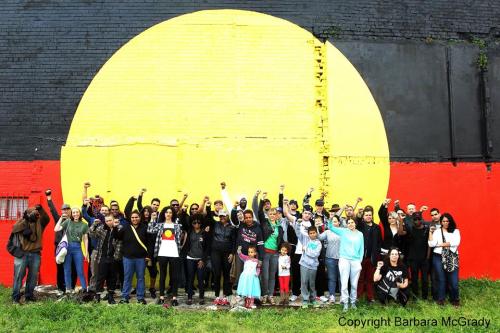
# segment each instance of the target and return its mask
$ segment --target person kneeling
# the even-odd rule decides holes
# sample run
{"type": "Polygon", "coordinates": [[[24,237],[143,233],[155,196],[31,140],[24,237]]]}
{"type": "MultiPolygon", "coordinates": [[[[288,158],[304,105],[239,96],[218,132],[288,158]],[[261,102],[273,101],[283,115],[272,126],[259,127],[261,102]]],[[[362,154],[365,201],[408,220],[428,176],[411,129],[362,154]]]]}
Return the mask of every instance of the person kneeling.
{"type": "Polygon", "coordinates": [[[393,247],[389,250],[388,257],[384,262],[380,261],[377,263],[377,267],[373,278],[376,283],[376,291],[377,297],[382,304],[385,304],[391,298],[398,302],[403,306],[405,306],[408,300],[408,271],[406,266],[401,262],[398,248],[393,247]]]}

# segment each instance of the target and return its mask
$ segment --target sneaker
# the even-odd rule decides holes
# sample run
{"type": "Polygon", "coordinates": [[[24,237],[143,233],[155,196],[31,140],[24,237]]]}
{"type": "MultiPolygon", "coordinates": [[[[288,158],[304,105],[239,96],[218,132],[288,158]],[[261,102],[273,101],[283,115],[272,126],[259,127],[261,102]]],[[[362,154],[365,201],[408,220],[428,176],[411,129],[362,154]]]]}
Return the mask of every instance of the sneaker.
{"type": "Polygon", "coordinates": [[[139,304],[147,305],[147,303],[145,299],[140,299],[136,302],[139,304]]]}
{"type": "Polygon", "coordinates": [[[263,296],[261,302],[262,302],[262,306],[263,305],[267,304],[269,300],[268,297],[269,296],[264,295],[266,296],[263,296]]]}
{"type": "Polygon", "coordinates": [[[321,306],[320,303],[315,300],[311,302],[312,306],[315,308],[319,308],[321,306]]]}
{"type": "Polygon", "coordinates": [[[335,302],[335,297],[336,296],[332,295],[328,298],[328,302],[332,304],[336,303],[335,302]]]}
{"type": "Polygon", "coordinates": [[[301,307],[304,309],[307,309],[309,305],[307,301],[305,301],[303,302],[301,307]]]}
{"type": "Polygon", "coordinates": [[[165,299],[163,298],[158,298],[156,302],[157,305],[164,305],[165,303],[165,299]]]}
{"type": "Polygon", "coordinates": [[[108,304],[112,305],[116,304],[116,302],[113,296],[109,295],[108,296],[107,301],[108,299],[108,304]]]}
{"type": "Polygon", "coordinates": [[[12,305],[22,305],[22,304],[18,298],[17,300],[14,300],[12,301],[12,305]]]}
{"type": "Polygon", "coordinates": [[[205,305],[205,300],[204,299],[200,299],[199,304],[200,305],[205,305]]]}
{"type": "Polygon", "coordinates": [[[271,305],[275,305],[276,304],[273,296],[269,296],[268,299],[268,300],[271,305]]]}
{"type": "Polygon", "coordinates": [[[192,305],[193,304],[193,300],[192,299],[188,299],[186,303],[188,305],[192,305]]]}
{"type": "Polygon", "coordinates": [[[223,305],[223,306],[227,305],[231,305],[230,304],[229,300],[225,297],[222,297],[224,298],[220,299],[220,304],[218,305],[223,305]]]}
{"type": "Polygon", "coordinates": [[[319,300],[324,303],[328,301],[329,300],[328,297],[324,296],[320,296],[322,297],[319,297],[319,300]]]}
{"type": "Polygon", "coordinates": [[[177,299],[172,299],[171,304],[171,306],[175,307],[173,306],[178,306],[179,304],[177,299]]]}
{"type": "Polygon", "coordinates": [[[348,312],[348,303],[347,302],[343,304],[343,307],[342,312],[348,312]]]}
{"type": "Polygon", "coordinates": [[[151,298],[154,299],[156,298],[156,290],[155,288],[151,288],[149,289],[151,298]]]}
{"type": "Polygon", "coordinates": [[[216,297],[214,301],[213,302],[214,305],[221,305],[221,299],[220,297],[216,297]]]}
{"type": "Polygon", "coordinates": [[[36,299],[33,297],[25,297],[25,303],[36,302],[36,299]]]}
{"type": "Polygon", "coordinates": [[[131,295],[135,295],[137,292],[137,291],[135,288],[131,290],[133,291],[130,292],[131,295]]]}
{"type": "Polygon", "coordinates": [[[100,303],[101,299],[101,295],[99,294],[95,294],[94,299],[95,303],[100,303]]]}
{"type": "Polygon", "coordinates": [[[295,302],[297,300],[298,296],[292,294],[291,298],[290,296],[290,301],[293,302],[295,302]]]}
{"type": "Polygon", "coordinates": [[[119,303],[120,304],[129,304],[129,300],[127,299],[121,299],[119,303]]]}
{"type": "Polygon", "coordinates": [[[357,308],[356,303],[351,303],[351,308],[354,310],[358,309],[357,308]]]}

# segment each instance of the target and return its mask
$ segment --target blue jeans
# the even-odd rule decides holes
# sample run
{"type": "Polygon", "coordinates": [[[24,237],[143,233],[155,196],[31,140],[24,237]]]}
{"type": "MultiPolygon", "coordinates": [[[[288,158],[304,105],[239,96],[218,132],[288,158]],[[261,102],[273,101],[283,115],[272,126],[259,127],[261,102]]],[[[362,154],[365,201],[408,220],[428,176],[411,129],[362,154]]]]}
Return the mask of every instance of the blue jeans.
{"type": "Polygon", "coordinates": [[[278,269],[279,257],[278,253],[269,253],[265,252],[264,257],[262,263],[262,272],[260,277],[261,281],[261,290],[263,296],[273,296],[274,293],[275,283],[276,282],[275,277],[278,269]]]}
{"type": "Polygon", "coordinates": [[[12,297],[13,301],[19,301],[21,296],[20,295],[20,288],[21,288],[23,279],[26,274],[26,269],[28,269],[28,273],[26,281],[25,298],[33,298],[33,292],[36,285],[40,264],[40,253],[34,253],[26,252],[22,258],[14,258],[14,277],[12,297]]]}
{"type": "Polygon", "coordinates": [[[64,278],[67,291],[72,285],[72,270],[71,268],[73,260],[75,262],[75,266],[80,283],[83,289],[85,290],[87,289],[87,285],[83,269],[83,254],[81,248],[81,244],[78,242],[69,242],[67,250],[68,251],[64,262],[64,278]]]}
{"type": "Polygon", "coordinates": [[[441,254],[437,254],[433,253],[433,268],[437,284],[437,301],[443,301],[445,300],[447,284],[449,287],[450,301],[459,301],[458,275],[458,269],[450,273],[445,271],[442,264],[442,259],[441,254]]]}
{"type": "Polygon", "coordinates": [[[193,288],[194,290],[194,286],[195,274],[198,280],[199,298],[202,299],[204,298],[204,280],[205,266],[199,269],[198,264],[201,260],[186,259],[187,261],[187,273],[188,279],[187,284],[187,288],[188,299],[192,299],[194,293],[193,288]]]}
{"type": "Polygon", "coordinates": [[[328,288],[330,296],[334,296],[335,294],[336,289],[340,273],[339,272],[339,266],[338,268],[339,259],[329,258],[325,258],[325,264],[327,268],[328,280],[328,288]]]}
{"type": "Polygon", "coordinates": [[[123,257],[124,275],[124,284],[122,290],[122,299],[128,300],[132,287],[132,279],[135,272],[137,281],[136,291],[137,291],[137,300],[143,300],[145,296],[145,273],[146,265],[145,258],[129,258],[123,257]]]}

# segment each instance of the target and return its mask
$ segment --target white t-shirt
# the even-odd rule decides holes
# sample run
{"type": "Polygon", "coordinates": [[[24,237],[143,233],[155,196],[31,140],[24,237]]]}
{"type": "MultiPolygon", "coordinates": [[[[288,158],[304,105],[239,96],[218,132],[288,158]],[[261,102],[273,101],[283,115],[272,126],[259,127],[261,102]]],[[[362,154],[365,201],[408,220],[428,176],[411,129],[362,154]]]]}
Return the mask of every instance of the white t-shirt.
{"type": "Polygon", "coordinates": [[[278,275],[281,276],[290,276],[290,266],[291,262],[290,261],[290,257],[287,255],[281,255],[280,253],[279,258],[279,263],[278,270],[279,268],[278,275]]]}
{"type": "Polygon", "coordinates": [[[162,239],[158,254],[158,256],[165,257],[179,257],[178,248],[175,239],[175,230],[173,224],[169,225],[165,225],[161,236],[162,239]]]}
{"type": "MultiPolygon", "coordinates": [[[[301,242],[300,241],[300,237],[297,238],[299,239],[296,246],[295,254],[301,254],[303,253],[302,248],[303,246],[301,242]]],[[[301,228],[308,228],[311,226],[311,222],[309,221],[302,221],[301,228]]],[[[293,221],[296,223],[297,223],[298,220],[293,221]]]]}

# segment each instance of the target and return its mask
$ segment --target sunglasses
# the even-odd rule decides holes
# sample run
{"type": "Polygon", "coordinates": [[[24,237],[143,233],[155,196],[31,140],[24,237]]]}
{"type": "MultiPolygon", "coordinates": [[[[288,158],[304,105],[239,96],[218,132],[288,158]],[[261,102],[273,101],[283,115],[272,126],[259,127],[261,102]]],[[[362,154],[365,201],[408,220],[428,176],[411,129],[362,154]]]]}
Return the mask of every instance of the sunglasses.
{"type": "Polygon", "coordinates": [[[197,221],[193,221],[192,223],[193,225],[196,224],[201,224],[201,222],[197,221]]]}

